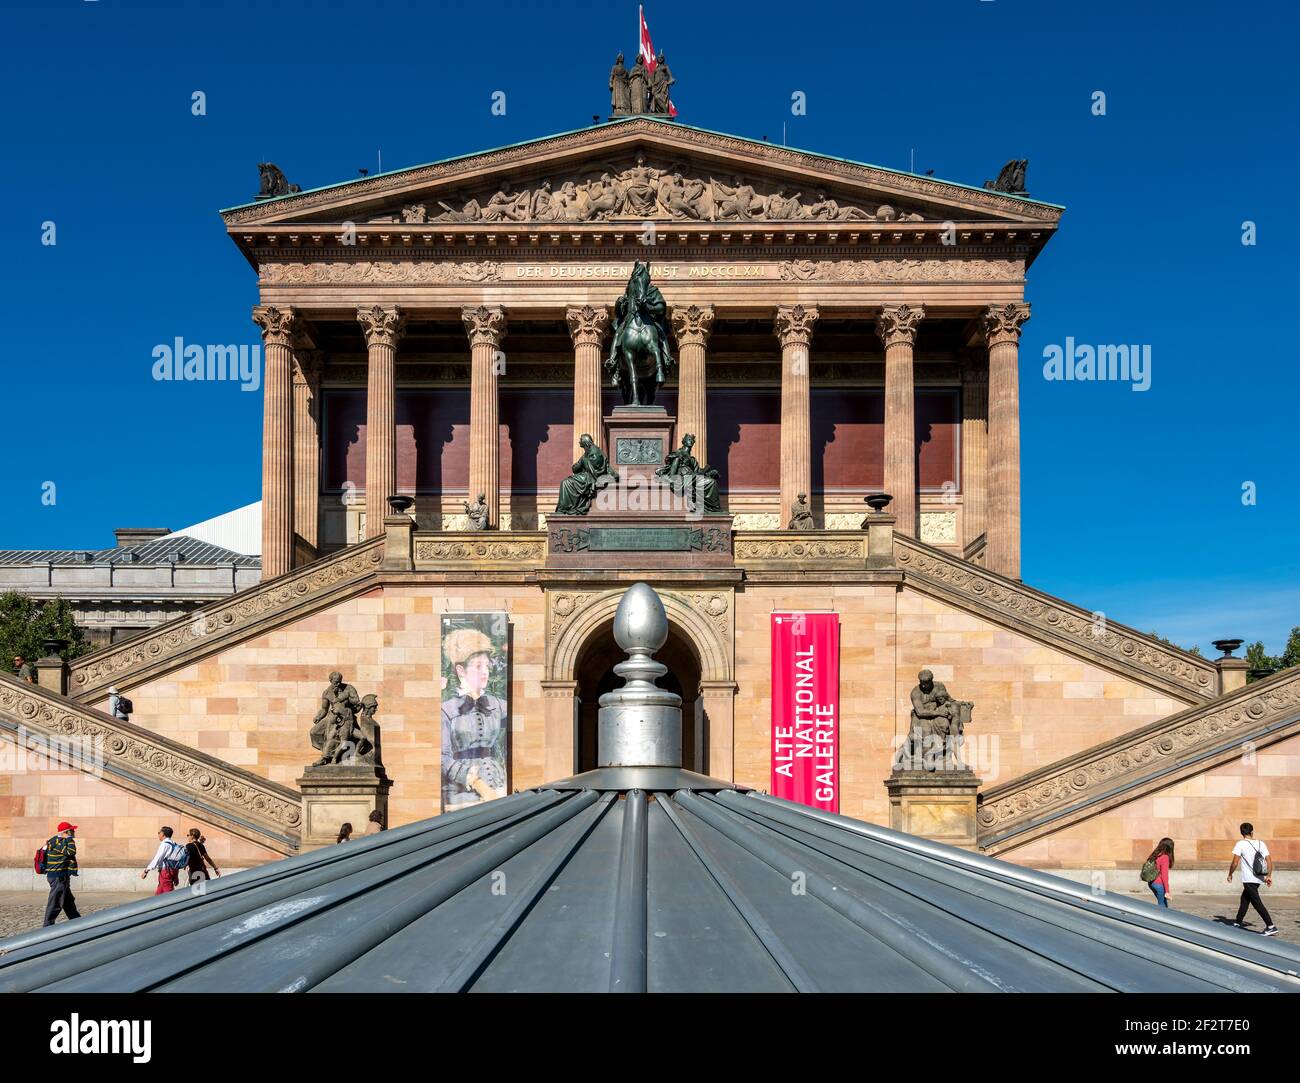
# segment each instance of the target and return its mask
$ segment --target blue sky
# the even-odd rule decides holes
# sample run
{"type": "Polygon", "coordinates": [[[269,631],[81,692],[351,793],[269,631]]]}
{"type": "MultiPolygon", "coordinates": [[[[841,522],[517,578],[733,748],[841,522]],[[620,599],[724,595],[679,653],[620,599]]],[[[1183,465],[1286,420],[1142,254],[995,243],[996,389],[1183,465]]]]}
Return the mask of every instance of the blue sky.
{"type": "MultiPolygon", "coordinates": [[[[716,129],[792,145],[897,168],[979,185],[1011,157],[1029,157],[1029,191],[1067,208],[1060,232],[1031,270],[1028,295],[1035,312],[1022,341],[1024,579],[1032,585],[1188,646],[1226,635],[1263,639],[1275,651],[1300,615],[1299,502],[1290,491],[1298,384],[1294,236],[1297,17],[1289,4],[1032,3],[1028,0],[716,5],[653,0],[646,17],[679,82],[673,96],[685,122],[716,129]],[[1150,344],[1152,387],[1043,380],[1043,349],[1070,336],[1080,343],[1150,344]],[[790,115],[793,91],[807,93],[807,116],[790,115]],[[1242,222],[1256,222],[1257,245],[1242,245],[1242,222]],[[1106,93],[1106,116],[1091,111],[1097,90],[1106,93]],[[1256,503],[1242,504],[1243,483],[1255,484],[1256,503]]],[[[227,385],[154,383],[151,349],[172,341],[254,344],[255,275],[225,236],[216,211],[253,197],[259,161],[273,160],[304,188],[350,179],[360,167],[393,169],[582,126],[607,108],[605,77],[615,52],[636,50],[636,4],[444,6],[436,3],[50,0],[4,10],[4,148],[0,281],[7,308],[2,357],[10,411],[0,548],[109,545],[114,526],[189,524],[259,498],[260,395],[227,385]],[[206,93],[207,116],[191,115],[193,91],[206,93]],[[57,245],[41,245],[42,222],[56,223],[57,245]],[[491,115],[491,94],[506,92],[506,115],[491,115]],[[41,501],[47,481],[57,485],[54,505],[41,501]]]]}

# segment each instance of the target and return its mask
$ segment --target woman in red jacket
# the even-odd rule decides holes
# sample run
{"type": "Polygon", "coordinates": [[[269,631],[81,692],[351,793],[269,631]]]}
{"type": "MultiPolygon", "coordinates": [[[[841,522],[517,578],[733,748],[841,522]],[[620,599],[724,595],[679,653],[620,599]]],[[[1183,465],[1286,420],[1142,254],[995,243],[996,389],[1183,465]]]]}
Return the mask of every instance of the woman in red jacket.
{"type": "Polygon", "coordinates": [[[1160,906],[1168,908],[1168,899],[1170,894],[1169,873],[1174,863],[1174,841],[1170,838],[1166,837],[1161,839],[1147,860],[1155,863],[1157,870],[1157,877],[1149,885],[1160,906]]]}

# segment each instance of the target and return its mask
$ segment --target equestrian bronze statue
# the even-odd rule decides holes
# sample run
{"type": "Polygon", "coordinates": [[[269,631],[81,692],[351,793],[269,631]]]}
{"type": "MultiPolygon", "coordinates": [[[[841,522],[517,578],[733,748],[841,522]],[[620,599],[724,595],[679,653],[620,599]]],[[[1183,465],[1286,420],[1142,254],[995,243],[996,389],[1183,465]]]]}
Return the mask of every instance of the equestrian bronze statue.
{"type": "Polygon", "coordinates": [[[652,406],[657,390],[665,381],[675,364],[668,330],[666,305],[660,291],[651,283],[649,264],[637,261],[624,293],[615,304],[615,327],[605,367],[619,388],[625,405],[652,406]]]}

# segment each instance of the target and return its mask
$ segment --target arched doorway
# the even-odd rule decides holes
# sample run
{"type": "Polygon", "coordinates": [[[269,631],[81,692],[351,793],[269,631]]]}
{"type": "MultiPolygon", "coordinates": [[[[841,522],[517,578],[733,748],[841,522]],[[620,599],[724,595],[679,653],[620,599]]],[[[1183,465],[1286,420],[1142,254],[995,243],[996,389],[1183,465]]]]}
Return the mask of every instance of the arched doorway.
{"type": "MultiPolygon", "coordinates": [[[[612,617],[592,631],[578,653],[575,668],[577,683],[577,762],[579,771],[593,770],[597,765],[598,713],[600,695],[622,686],[623,680],[613,671],[613,666],[627,657],[614,641],[612,617]]],[[[689,639],[670,623],[669,637],[663,648],[655,653],[655,659],[668,667],[668,673],[657,681],[658,686],[682,696],[683,735],[682,764],[684,769],[707,773],[707,738],[701,694],[701,663],[689,639]]]]}

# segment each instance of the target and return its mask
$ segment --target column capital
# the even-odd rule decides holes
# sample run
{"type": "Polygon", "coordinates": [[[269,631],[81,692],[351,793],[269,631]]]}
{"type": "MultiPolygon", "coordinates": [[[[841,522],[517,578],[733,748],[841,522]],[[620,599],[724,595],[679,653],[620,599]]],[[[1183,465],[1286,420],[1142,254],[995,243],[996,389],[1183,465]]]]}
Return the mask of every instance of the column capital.
{"type": "Polygon", "coordinates": [[[472,345],[489,345],[498,348],[506,331],[507,321],[504,309],[499,306],[468,306],[461,309],[462,320],[472,345]]]}
{"type": "Polygon", "coordinates": [[[989,305],[981,315],[980,320],[986,343],[990,347],[1004,343],[1018,344],[1022,324],[1030,318],[1030,306],[1025,303],[1011,303],[1003,305],[989,305]]]}
{"type": "Polygon", "coordinates": [[[671,312],[671,323],[679,345],[693,345],[706,346],[715,317],[715,311],[712,305],[701,306],[693,304],[685,307],[674,307],[671,312]]]}
{"type": "Polygon", "coordinates": [[[291,307],[281,307],[257,305],[252,309],[252,319],[261,329],[264,345],[292,347],[294,339],[298,314],[297,310],[291,307]]]}
{"type": "Polygon", "coordinates": [[[566,322],[574,346],[587,345],[601,346],[609,325],[609,312],[607,306],[598,306],[585,305],[567,307],[566,312],[566,322]]]}
{"type": "Polygon", "coordinates": [[[883,307],[877,316],[876,323],[877,333],[886,347],[899,344],[914,345],[918,327],[925,315],[924,305],[900,305],[883,307]]]}
{"type": "Polygon", "coordinates": [[[814,324],[820,314],[815,306],[798,305],[782,306],[777,309],[774,324],[774,329],[782,347],[794,345],[810,346],[814,324]]]}
{"type": "Polygon", "coordinates": [[[365,336],[367,347],[380,346],[396,347],[398,341],[405,330],[406,318],[400,307],[375,305],[368,308],[360,306],[357,310],[357,318],[361,325],[365,336]]]}

